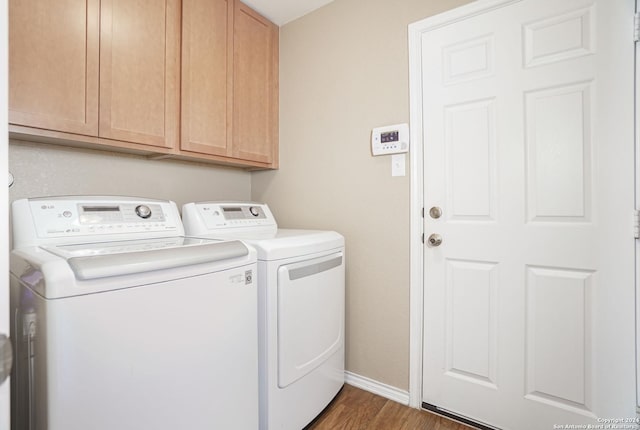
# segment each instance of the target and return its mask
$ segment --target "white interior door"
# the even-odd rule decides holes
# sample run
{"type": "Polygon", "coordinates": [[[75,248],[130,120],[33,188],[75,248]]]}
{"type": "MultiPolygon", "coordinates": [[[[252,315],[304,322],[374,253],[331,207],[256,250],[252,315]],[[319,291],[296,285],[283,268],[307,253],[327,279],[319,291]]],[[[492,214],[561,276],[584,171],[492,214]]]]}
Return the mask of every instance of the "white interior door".
{"type": "Polygon", "coordinates": [[[470,16],[451,14],[451,20],[422,33],[422,107],[423,111],[425,237],[439,233],[443,244],[424,248],[423,402],[502,429],[527,430],[552,429],[554,424],[598,424],[598,418],[635,419],[634,242],[631,219],[634,207],[634,53],[633,30],[634,0],[482,0],[460,10],[474,11],[470,16]],[[430,216],[431,207],[442,208],[442,217],[430,216]]]}
{"type": "MultiPolygon", "coordinates": [[[[8,118],[7,114],[8,106],[8,70],[7,63],[8,41],[8,7],[6,1],[0,1],[0,176],[3,181],[7,181],[8,173],[8,142],[8,118]]],[[[0,334],[9,334],[9,279],[8,256],[9,233],[8,216],[8,187],[4,183],[0,183],[0,334]]],[[[8,429],[10,412],[9,401],[9,384],[6,380],[4,383],[0,382],[0,429],[8,429]]],[[[0,363],[0,367],[4,364],[0,363]]]]}

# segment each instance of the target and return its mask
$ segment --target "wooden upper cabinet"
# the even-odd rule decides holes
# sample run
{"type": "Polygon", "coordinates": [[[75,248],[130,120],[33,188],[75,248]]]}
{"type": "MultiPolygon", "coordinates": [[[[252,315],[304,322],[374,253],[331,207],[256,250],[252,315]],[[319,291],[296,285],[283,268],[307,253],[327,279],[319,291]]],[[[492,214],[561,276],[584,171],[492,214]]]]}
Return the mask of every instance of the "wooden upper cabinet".
{"type": "Polygon", "coordinates": [[[237,0],[183,0],[182,55],[181,150],[221,156],[267,164],[274,168],[277,161],[278,129],[278,68],[278,27],[237,0]]]}
{"type": "Polygon", "coordinates": [[[238,0],[9,0],[9,113],[10,131],[47,141],[71,142],[91,147],[100,146],[257,168],[278,168],[278,27],[238,0]]]}
{"type": "Polygon", "coordinates": [[[180,0],[101,0],[100,79],[100,116],[99,137],[168,148],[177,147],[179,128],[180,0]]]}
{"type": "Polygon", "coordinates": [[[270,163],[274,168],[277,163],[278,137],[278,27],[242,3],[236,0],[234,18],[233,59],[233,101],[232,134],[233,138],[232,147],[234,158],[270,163]]]}
{"type": "Polygon", "coordinates": [[[92,136],[96,136],[98,132],[99,5],[99,0],[59,0],[53,1],[31,0],[10,0],[9,8],[9,123],[92,136]]]}
{"type": "Polygon", "coordinates": [[[230,156],[229,121],[231,109],[232,91],[231,80],[227,78],[232,74],[232,65],[230,52],[233,26],[233,0],[182,0],[182,82],[181,105],[181,149],[196,152],[215,155],[230,156]]]}

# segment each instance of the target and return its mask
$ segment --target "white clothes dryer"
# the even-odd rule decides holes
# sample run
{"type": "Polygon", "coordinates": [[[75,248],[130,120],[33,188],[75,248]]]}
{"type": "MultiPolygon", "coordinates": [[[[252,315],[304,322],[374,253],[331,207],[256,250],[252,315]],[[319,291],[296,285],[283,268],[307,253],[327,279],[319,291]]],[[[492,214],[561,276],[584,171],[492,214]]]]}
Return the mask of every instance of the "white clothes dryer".
{"type": "Polygon", "coordinates": [[[330,402],[344,385],[344,322],[345,288],[344,238],[340,234],[330,231],[280,229],[267,205],[254,203],[202,202],[183,205],[182,214],[186,234],[193,237],[210,238],[240,239],[256,249],[258,255],[260,402],[260,430],[300,430],[313,420],[330,402]]]}
{"type": "Polygon", "coordinates": [[[81,196],[17,200],[12,204],[14,245],[11,255],[11,288],[12,328],[16,358],[12,378],[12,430],[115,430],[236,429],[255,430],[258,425],[257,285],[254,279],[257,269],[255,250],[238,241],[222,241],[185,238],[177,207],[173,202],[138,198],[81,196]]]}

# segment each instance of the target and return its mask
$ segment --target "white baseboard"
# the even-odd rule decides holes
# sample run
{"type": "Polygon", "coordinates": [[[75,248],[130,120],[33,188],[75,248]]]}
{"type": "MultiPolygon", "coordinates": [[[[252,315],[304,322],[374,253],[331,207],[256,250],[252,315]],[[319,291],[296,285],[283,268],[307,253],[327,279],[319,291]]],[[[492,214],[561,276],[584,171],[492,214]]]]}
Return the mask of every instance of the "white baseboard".
{"type": "Polygon", "coordinates": [[[402,404],[409,405],[409,394],[408,392],[372,379],[346,371],[345,372],[345,383],[402,404]]]}

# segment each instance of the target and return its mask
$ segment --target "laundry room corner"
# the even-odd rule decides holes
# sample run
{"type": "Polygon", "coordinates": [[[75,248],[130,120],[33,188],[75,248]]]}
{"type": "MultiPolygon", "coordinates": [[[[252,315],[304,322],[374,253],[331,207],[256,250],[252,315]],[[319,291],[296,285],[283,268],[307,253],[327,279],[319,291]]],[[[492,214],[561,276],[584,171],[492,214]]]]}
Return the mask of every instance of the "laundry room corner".
{"type": "Polygon", "coordinates": [[[466,0],[410,1],[405,2],[340,0],[323,7],[280,28],[280,170],[252,172],[251,195],[253,200],[267,203],[278,218],[279,225],[286,228],[313,228],[339,231],[346,239],[346,373],[405,397],[409,386],[409,272],[410,194],[409,157],[406,163],[406,176],[392,176],[390,156],[372,157],[370,144],[371,130],[378,126],[409,122],[407,27],[410,23],[464,4],[466,0]]]}

